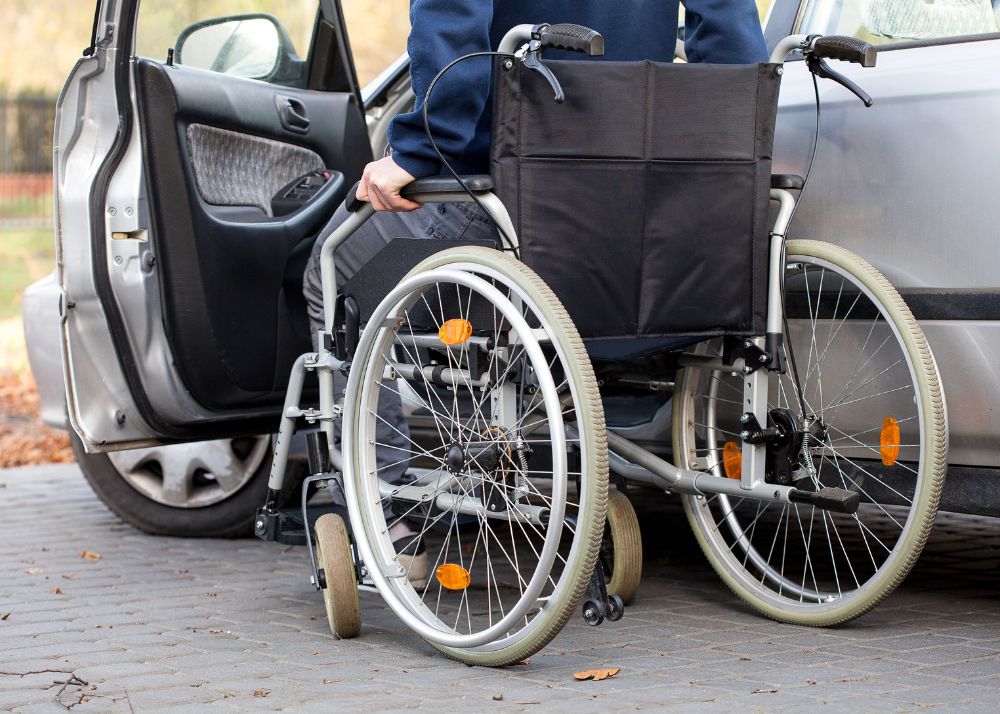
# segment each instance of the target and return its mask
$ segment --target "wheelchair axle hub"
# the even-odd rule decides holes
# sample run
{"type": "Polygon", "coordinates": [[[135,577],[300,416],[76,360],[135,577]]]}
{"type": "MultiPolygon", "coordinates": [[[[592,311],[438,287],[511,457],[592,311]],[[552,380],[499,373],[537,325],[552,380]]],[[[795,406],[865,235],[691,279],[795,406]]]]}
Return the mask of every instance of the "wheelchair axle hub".
{"type": "Polygon", "coordinates": [[[470,443],[465,445],[455,442],[448,449],[446,456],[446,462],[450,472],[457,475],[464,473],[470,466],[473,471],[487,473],[495,472],[499,465],[499,450],[496,444],[470,443]]]}

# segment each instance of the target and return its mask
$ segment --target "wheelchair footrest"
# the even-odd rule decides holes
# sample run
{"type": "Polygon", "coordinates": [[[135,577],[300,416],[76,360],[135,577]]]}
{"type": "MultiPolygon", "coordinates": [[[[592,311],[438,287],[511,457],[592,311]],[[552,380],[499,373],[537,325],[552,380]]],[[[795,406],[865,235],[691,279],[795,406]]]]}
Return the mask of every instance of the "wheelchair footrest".
{"type": "Polygon", "coordinates": [[[850,515],[856,513],[860,504],[860,495],[856,492],[839,488],[825,487],[815,491],[809,491],[794,489],[789,493],[789,500],[796,503],[802,503],[811,505],[823,510],[846,514],[850,515]]]}
{"type": "MultiPolygon", "coordinates": [[[[255,521],[255,535],[265,541],[272,541],[287,545],[306,546],[306,537],[301,508],[294,507],[269,512],[262,506],[258,509],[255,521]]],[[[331,503],[309,506],[307,516],[310,527],[314,526],[316,520],[321,516],[327,513],[334,513],[341,516],[347,524],[347,508],[331,503]]]]}

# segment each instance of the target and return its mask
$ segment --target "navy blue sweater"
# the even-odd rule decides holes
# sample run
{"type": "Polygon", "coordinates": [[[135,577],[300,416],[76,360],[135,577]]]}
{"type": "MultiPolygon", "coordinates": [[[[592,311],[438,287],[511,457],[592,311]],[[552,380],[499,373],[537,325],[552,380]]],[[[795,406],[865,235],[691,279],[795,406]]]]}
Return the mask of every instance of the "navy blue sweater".
{"type": "MultiPolygon", "coordinates": [[[[442,167],[425,135],[422,114],[423,99],[431,80],[446,64],[466,53],[496,49],[505,32],[519,23],[577,23],[600,31],[606,40],[605,60],[639,60],[670,61],[674,57],[679,0],[411,0],[411,32],[408,42],[412,83],[417,99],[414,111],[395,117],[387,134],[395,162],[416,178],[440,173],[442,167]]],[[[492,104],[490,100],[491,58],[474,58],[453,67],[436,86],[430,104],[430,122],[436,144],[458,172],[465,174],[488,173],[492,104]]],[[[685,0],[686,18],[685,49],[689,62],[746,63],[766,60],[766,51],[754,0],[685,0]]],[[[546,51],[545,58],[583,58],[579,53],[546,51]]]]}

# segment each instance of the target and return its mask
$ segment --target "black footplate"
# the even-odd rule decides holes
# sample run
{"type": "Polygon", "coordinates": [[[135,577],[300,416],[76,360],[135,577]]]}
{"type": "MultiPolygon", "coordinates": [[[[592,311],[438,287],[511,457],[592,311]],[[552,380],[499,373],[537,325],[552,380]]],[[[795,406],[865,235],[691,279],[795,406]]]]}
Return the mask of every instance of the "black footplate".
{"type": "Polygon", "coordinates": [[[809,491],[794,489],[789,493],[789,500],[795,503],[802,503],[812,505],[823,510],[847,514],[855,514],[860,506],[860,495],[856,492],[839,488],[825,487],[815,491],[809,491]]]}
{"type": "Polygon", "coordinates": [[[335,513],[348,522],[347,511],[345,507],[331,503],[318,505],[310,505],[305,520],[300,507],[290,507],[269,512],[266,508],[259,508],[255,522],[255,535],[265,541],[272,541],[287,545],[302,546],[307,544],[304,524],[307,519],[311,527],[319,517],[327,513],[335,513]]]}

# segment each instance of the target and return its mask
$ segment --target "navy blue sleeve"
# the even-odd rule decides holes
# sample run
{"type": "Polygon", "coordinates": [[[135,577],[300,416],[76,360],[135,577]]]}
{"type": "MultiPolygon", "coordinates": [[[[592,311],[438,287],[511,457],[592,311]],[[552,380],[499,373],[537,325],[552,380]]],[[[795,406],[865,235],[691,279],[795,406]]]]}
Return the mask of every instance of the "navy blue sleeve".
{"type": "Polygon", "coordinates": [[[754,0],[683,0],[685,11],[685,51],[689,62],[705,62],[725,64],[746,64],[767,60],[767,54],[757,8],[754,0]]]}
{"type": "MultiPolygon", "coordinates": [[[[412,27],[407,46],[411,64],[411,82],[417,99],[414,110],[394,118],[389,126],[388,137],[394,161],[416,178],[440,173],[441,165],[426,137],[422,113],[424,96],[430,83],[442,68],[458,57],[473,52],[491,50],[489,32],[493,15],[493,0],[411,0],[410,14],[412,27]]],[[[432,95],[429,116],[435,142],[449,161],[462,156],[472,140],[489,96],[492,65],[488,58],[474,58],[455,66],[437,84],[432,95]]]]}

